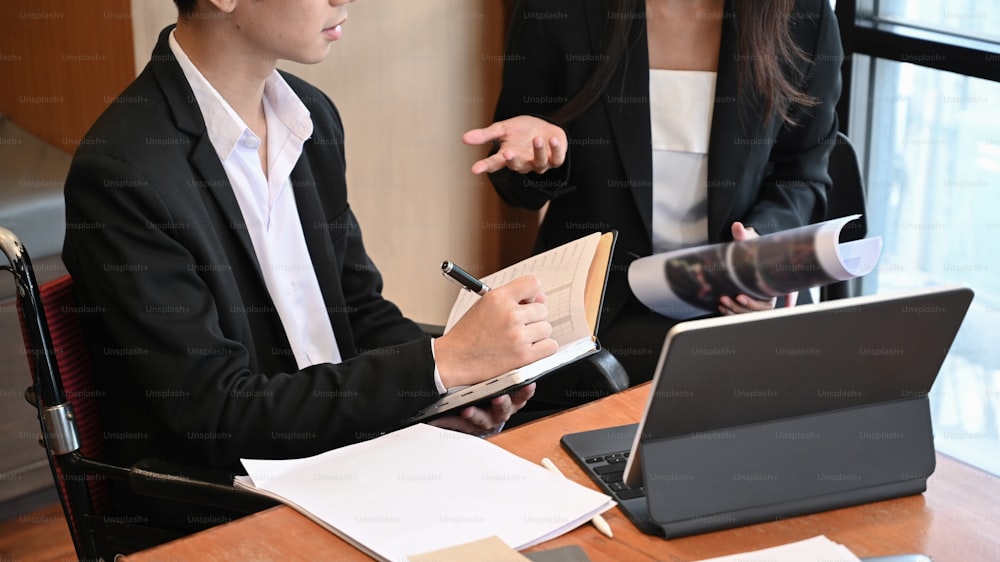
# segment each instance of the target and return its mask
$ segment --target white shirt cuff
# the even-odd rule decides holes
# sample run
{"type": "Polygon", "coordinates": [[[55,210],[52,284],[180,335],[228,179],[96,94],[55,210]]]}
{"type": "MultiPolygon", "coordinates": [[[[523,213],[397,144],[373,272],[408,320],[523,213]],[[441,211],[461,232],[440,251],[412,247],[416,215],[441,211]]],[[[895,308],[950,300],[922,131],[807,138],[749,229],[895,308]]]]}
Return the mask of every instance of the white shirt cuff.
{"type": "MultiPolygon", "coordinates": [[[[436,363],[436,358],[435,356],[434,374],[433,372],[434,380],[435,384],[439,393],[439,394],[443,395],[447,393],[447,390],[443,384],[436,363]]],[[[431,338],[430,342],[432,357],[434,357],[434,344],[435,338],[431,338]]]]}

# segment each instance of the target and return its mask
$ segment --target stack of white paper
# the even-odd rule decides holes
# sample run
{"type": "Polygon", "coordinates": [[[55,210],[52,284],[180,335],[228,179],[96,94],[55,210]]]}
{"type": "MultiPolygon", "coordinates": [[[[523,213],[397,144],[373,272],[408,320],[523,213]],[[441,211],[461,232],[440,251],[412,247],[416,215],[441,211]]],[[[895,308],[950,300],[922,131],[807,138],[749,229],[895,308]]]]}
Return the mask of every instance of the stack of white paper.
{"type": "Polygon", "coordinates": [[[747,562],[765,560],[772,562],[860,562],[859,558],[854,555],[848,548],[821,535],[809,539],[765,549],[703,560],[698,562],[747,562]]]}
{"type": "Polygon", "coordinates": [[[547,470],[477,437],[420,424],[374,439],[304,459],[288,460],[241,460],[250,476],[237,478],[236,483],[286,503],[374,557],[394,561],[403,560],[408,556],[496,535],[507,544],[519,550],[561,535],[615,505],[611,498],[553,474],[547,470]]]}

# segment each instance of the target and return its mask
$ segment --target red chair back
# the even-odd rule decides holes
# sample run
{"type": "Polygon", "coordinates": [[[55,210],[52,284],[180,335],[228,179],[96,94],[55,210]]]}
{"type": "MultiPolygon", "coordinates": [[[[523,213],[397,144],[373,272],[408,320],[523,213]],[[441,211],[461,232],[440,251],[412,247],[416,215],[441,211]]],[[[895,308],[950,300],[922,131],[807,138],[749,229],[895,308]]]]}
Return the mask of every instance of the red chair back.
{"type": "MultiPolygon", "coordinates": [[[[72,405],[80,440],[80,451],[84,457],[100,460],[106,457],[106,444],[99,411],[98,394],[95,384],[93,367],[80,322],[78,306],[73,291],[73,282],[69,274],[38,287],[51,343],[55,354],[59,377],[65,397],[72,405]]],[[[94,515],[101,515],[108,512],[110,504],[110,494],[107,479],[97,476],[87,476],[94,515]]],[[[23,308],[19,306],[26,353],[32,374],[39,368],[35,360],[40,351],[33,349],[24,318],[23,308]]],[[[61,486],[65,486],[65,480],[80,477],[63,475],[61,486]]],[[[35,377],[35,383],[46,380],[45,377],[35,377]]]]}
{"type": "MultiPolygon", "coordinates": [[[[26,299],[33,300],[22,291],[18,290],[17,305],[32,382],[33,392],[40,419],[44,420],[43,411],[57,404],[46,403],[54,396],[64,396],[71,406],[80,444],[79,453],[89,459],[103,459],[106,455],[106,444],[101,422],[92,362],[85,342],[71,276],[65,275],[38,288],[39,303],[33,306],[26,299]]],[[[68,473],[48,442],[46,448],[58,494],[79,554],[88,552],[91,535],[86,519],[90,516],[102,516],[110,511],[110,482],[101,475],[68,473]]],[[[16,279],[20,287],[36,287],[30,265],[23,271],[14,271],[15,276],[26,275],[33,279],[16,279]]]]}

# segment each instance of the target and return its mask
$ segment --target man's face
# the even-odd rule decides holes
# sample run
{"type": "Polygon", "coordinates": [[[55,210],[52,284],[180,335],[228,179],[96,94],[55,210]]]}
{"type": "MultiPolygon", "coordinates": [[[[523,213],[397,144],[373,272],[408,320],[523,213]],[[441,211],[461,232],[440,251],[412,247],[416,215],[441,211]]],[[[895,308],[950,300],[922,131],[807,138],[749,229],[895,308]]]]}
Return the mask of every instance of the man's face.
{"type": "Polygon", "coordinates": [[[247,43],[264,58],[273,58],[308,64],[319,62],[327,56],[332,42],[340,39],[342,33],[341,26],[347,18],[347,4],[355,0],[239,0],[231,15],[233,22],[247,39],[247,43]]]}

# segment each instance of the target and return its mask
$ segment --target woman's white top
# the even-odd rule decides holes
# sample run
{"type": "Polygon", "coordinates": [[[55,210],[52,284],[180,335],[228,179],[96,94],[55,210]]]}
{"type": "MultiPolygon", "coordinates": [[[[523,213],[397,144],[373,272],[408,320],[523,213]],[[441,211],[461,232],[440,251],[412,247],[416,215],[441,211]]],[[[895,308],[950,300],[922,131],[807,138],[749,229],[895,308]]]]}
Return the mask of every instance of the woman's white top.
{"type": "Polygon", "coordinates": [[[707,211],[708,149],[715,94],[716,73],[707,71],[689,71],[650,69],[650,105],[652,140],[653,182],[652,240],[654,253],[708,243],[707,211]]]}

